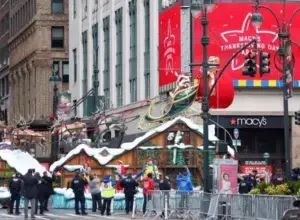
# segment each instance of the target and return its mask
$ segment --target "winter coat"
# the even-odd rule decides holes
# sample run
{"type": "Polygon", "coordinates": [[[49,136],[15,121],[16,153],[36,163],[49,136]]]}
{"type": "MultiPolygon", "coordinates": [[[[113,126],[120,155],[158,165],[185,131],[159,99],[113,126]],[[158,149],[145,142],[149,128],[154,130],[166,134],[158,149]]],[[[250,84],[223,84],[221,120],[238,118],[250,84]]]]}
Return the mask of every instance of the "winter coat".
{"type": "Polygon", "coordinates": [[[40,198],[44,198],[48,193],[48,188],[47,184],[48,184],[43,178],[39,178],[38,180],[37,189],[37,197],[40,198]]]}
{"type": "Polygon", "coordinates": [[[124,188],[124,192],[125,196],[134,196],[134,193],[135,195],[137,191],[136,190],[136,186],[137,188],[138,184],[135,179],[132,178],[132,176],[128,176],[128,177],[122,180],[120,185],[124,188]]]}
{"type": "Polygon", "coordinates": [[[178,190],[181,191],[185,191],[189,192],[193,191],[193,186],[191,180],[191,175],[189,171],[186,171],[188,172],[184,174],[186,175],[179,175],[176,177],[176,181],[178,186],[178,190]]]}
{"type": "Polygon", "coordinates": [[[32,199],[36,199],[37,197],[38,192],[37,187],[38,182],[37,178],[32,175],[31,173],[27,173],[23,178],[24,183],[23,186],[23,194],[25,198],[32,199]]]}
{"type": "Polygon", "coordinates": [[[239,184],[238,190],[239,194],[247,194],[251,191],[252,187],[252,185],[249,181],[245,180],[242,180],[239,184]]]}
{"type": "Polygon", "coordinates": [[[89,186],[90,192],[92,195],[99,194],[101,192],[100,188],[99,184],[100,186],[100,180],[97,178],[95,178],[89,182],[89,186]]]}
{"type": "Polygon", "coordinates": [[[145,179],[144,178],[143,185],[143,193],[147,195],[149,195],[150,191],[154,190],[155,188],[155,184],[153,179],[148,177],[145,179]]]}
{"type": "Polygon", "coordinates": [[[166,179],[162,180],[159,184],[159,190],[163,191],[167,191],[171,190],[171,186],[170,182],[166,179]]]}
{"type": "Polygon", "coordinates": [[[19,178],[15,177],[13,178],[9,181],[8,186],[9,190],[12,195],[20,195],[21,193],[21,192],[23,185],[23,181],[19,178]]]}
{"type": "Polygon", "coordinates": [[[256,176],[249,174],[248,178],[247,176],[246,179],[246,180],[250,182],[252,186],[252,187],[256,187],[257,183],[256,176]]]}
{"type": "Polygon", "coordinates": [[[85,185],[89,184],[87,183],[89,182],[85,179],[79,176],[75,176],[75,177],[71,182],[70,187],[73,191],[76,197],[77,196],[84,196],[85,185]]]}
{"type": "Polygon", "coordinates": [[[46,196],[50,196],[50,195],[54,194],[53,183],[54,182],[56,178],[54,174],[53,173],[52,177],[47,176],[43,176],[42,178],[46,183],[46,190],[45,192],[46,196]]]}

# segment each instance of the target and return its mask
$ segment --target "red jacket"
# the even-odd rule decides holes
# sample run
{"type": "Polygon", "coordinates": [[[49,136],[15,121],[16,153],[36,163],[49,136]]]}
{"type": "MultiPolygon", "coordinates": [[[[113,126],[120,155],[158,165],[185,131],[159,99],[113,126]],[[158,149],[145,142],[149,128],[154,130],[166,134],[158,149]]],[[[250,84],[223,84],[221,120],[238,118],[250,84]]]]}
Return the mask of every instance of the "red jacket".
{"type": "Polygon", "coordinates": [[[143,182],[143,193],[147,195],[149,194],[149,191],[151,191],[155,189],[155,184],[153,179],[151,178],[146,178],[143,182]]]}

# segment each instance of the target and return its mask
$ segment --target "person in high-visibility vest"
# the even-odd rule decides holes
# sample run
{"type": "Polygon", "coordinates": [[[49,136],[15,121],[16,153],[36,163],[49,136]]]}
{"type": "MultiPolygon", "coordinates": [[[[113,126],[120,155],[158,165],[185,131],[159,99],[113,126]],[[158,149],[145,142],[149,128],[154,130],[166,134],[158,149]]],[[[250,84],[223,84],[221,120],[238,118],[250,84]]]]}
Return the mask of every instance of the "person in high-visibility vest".
{"type": "Polygon", "coordinates": [[[101,187],[103,202],[101,211],[101,215],[104,215],[105,209],[106,211],[106,215],[108,216],[112,214],[110,212],[111,202],[114,197],[115,193],[115,189],[111,180],[111,176],[107,175],[108,176],[105,176],[102,183],[101,182],[101,187]]]}

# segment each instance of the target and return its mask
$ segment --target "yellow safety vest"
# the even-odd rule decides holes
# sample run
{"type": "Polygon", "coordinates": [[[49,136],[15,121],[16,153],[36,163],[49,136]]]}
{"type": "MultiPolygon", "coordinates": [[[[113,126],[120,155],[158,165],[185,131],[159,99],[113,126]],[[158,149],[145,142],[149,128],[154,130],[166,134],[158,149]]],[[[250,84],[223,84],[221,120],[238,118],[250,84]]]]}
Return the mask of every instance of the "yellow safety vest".
{"type": "Polygon", "coordinates": [[[115,193],[115,191],[114,187],[113,187],[111,182],[105,183],[102,182],[101,187],[101,192],[102,190],[101,194],[102,198],[113,198],[115,193]]]}

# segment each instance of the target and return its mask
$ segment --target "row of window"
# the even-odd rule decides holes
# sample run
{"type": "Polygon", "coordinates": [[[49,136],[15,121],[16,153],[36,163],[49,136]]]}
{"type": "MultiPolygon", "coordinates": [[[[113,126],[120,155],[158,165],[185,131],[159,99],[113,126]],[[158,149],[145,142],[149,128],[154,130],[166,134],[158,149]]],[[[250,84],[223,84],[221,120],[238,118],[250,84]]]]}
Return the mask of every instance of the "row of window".
{"type": "MultiPolygon", "coordinates": [[[[85,18],[87,15],[88,0],[81,0],[82,2],[82,18],[85,18]]],[[[75,19],[77,15],[77,4],[78,6],[77,1],[79,0],[73,0],[73,19],[75,19]]],[[[93,11],[96,11],[98,8],[99,0],[90,0],[88,1],[93,1],[93,11]]]]}
{"type": "Polygon", "coordinates": [[[10,30],[11,36],[12,36],[19,31],[22,27],[26,25],[36,13],[36,0],[28,0],[24,2],[24,3],[15,13],[11,15],[10,20],[10,30]]]}
{"type": "MultiPolygon", "coordinates": [[[[138,76],[137,71],[137,29],[136,0],[129,1],[130,39],[130,59],[129,70],[130,74],[129,79],[130,87],[130,102],[133,103],[137,101],[137,80],[138,76]]],[[[123,9],[120,8],[115,11],[116,39],[116,57],[115,76],[116,80],[115,84],[116,88],[116,103],[118,107],[123,105],[123,31],[123,9]]],[[[103,19],[103,40],[104,44],[103,51],[104,54],[103,59],[103,92],[106,99],[106,107],[109,108],[112,102],[111,98],[111,86],[110,81],[111,77],[110,62],[110,58],[111,54],[110,49],[110,16],[103,19]]],[[[145,83],[144,89],[146,98],[151,97],[150,90],[151,92],[150,73],[150,13],[149,0],[144,0],[145,20],[145,51],[144,55],[145,67],[144,77],[145,83]]],[[[87,68],[88,62],[87,58],[88,54],[88,42],[87,32],[82,32],[83,62],[83,81],[82,83],[84,95],[88,90],[87,79],[88,75],[87,68]]],[[[98,69],[98,55],[99,51],[98,44],[98,24],[96,24],[92,27],[93,37],[93,52],[94,68],[98,69]]],[[[74,82],[77,82],[77,50],[73,49],[73,55],[74,82]]]]}

